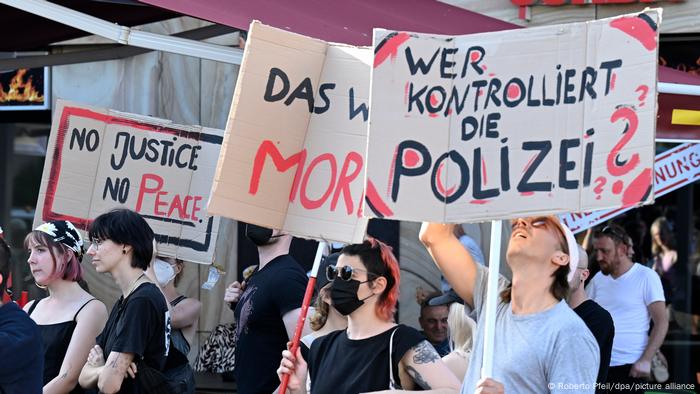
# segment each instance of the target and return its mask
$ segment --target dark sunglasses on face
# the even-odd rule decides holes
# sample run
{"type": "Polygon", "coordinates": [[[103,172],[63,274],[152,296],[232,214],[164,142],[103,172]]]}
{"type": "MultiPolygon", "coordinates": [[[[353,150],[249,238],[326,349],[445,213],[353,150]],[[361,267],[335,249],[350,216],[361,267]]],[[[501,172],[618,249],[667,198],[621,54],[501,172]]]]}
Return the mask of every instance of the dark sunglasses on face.
{"type": "Polygon", "coordinates": [[[326,276],[329,281],[333,281],[334,279],[339,278],[344,281],[351,281],[353,272],[365,272],[369,280],[370,276],[374,278],[381,276],[380,275],[360,269],[355,269],[351,266],[344,266],[339,268],[334,265],[328,265],[326,268],[326,276]]]}

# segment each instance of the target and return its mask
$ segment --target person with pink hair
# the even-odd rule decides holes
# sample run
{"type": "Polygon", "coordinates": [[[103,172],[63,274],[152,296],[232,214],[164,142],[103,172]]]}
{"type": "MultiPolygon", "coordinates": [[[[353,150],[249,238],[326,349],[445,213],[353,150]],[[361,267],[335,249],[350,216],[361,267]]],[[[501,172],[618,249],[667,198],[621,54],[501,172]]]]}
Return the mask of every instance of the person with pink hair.
{"type": "Polygon", "coordinates": [[[45,298],[31,301],[24,308],[38,326],[44,346],[44,370],[43,375],[44,393],[81,393],[85,391],[78,385],[78,377],[98,334],[102,331],[107,319],[107,311],[106,306],[78,285],[82,277],[83,270],[80,264],[83,256],[83,242],[79,232],[70,221],[52,221],[43,224],[27,235],[24,243],[29,252],[28,264],[37,286],[48,290],[49,296],[45,298]]]}

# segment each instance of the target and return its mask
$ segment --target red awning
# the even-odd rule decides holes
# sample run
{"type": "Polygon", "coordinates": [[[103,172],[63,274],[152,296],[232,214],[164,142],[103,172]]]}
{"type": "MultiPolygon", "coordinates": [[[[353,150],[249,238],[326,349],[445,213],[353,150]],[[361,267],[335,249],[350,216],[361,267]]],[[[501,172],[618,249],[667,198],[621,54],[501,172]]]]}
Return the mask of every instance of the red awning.
{"type": "Polygon", "coordinates": [[[254,18],[266,24],[308,36],[319,38],[327,41],[368,46],[372,44],[372,29],[376,27],[399,30],[457,35],[513,29],[519,26],[434,0],[364,0],[342,1],[313,0],[299,1],[275,0],[209,0],[205,2],[186,0],[138,0],[141,2],[247,31],[251,22],[254,18]]]}
{"type": "MultiPolygon", "coordinates": [[[[468,34],[521,28],[520,26],[433,0],[362,0],[339,2],[320,0],[311,0],[300,2],[281,0],[210,0],[206,2],[194,2],[187,0],[138,0],[141,2],[240,29],[247,30],[251,21],[256,19],[273,26],[320,39],[356,45],[372,45],[372,28],[381,27],[389,29],[446,34],[468,34]]],[[[657,125],[657,138],[680,139],[700,139],[700,126],[684,126],[671,124],[672,109],[700,109],[700,97],[670,94],[659,94],[659,121],[657,125]]],[[[700,85],[700,78],[659,65],[658,82],[700,85]]]]}

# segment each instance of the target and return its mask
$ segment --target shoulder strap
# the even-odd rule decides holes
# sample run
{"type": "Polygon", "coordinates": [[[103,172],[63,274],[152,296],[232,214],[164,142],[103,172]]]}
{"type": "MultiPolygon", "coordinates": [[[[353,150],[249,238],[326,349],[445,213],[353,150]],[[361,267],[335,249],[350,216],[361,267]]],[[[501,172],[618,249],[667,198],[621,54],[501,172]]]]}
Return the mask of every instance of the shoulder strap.
{"type": "Polygon", "coordinates": [[[28,311],[28,316],[31,316],[32,313],[38,304],[41,300],[42,299],[38,299],[33,302],[28,311]]]}
{"type": "Polygon", "coordinates": [[[389,350],[389,362],[390,382],[389,389],[394,390],[402,389],[401,388],[400,386],[396,384],[393,373],[392,357],[393,351],[393,338],[396,331],[398,330],[399,326],[397,325],[393,330],[390,337],[389,350]]]}
{"type": "Polygon", "coordinates": [[[74,321],[76,321],[78,315],[86,305],[92,301],[96,300],[96,298],[92,298],[82,305],[75,314],[73,320],[74,321]]]}
{"type": "Polygon", "coordinates": [[[170,305],[174,307],[175,306],[185,299],[188,298],[183,295],[181,295],[179,296],[170,302],[170,305]]]}

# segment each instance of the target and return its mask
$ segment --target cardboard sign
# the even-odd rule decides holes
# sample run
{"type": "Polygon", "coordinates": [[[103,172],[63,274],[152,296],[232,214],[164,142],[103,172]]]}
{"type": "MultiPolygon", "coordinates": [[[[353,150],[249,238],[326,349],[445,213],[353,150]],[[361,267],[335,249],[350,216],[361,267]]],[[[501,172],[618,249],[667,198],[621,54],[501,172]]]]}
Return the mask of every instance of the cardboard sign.
{"type": "Polygon", "coordinates": [[[83,231],[87,230],[92,219],[114,208],[125,207],[136,211],[144,217],[155,232],[159,254],[199,263],[211,264],[220,220],[206,215],[206,204],[224,131],[197,126],[185,126],[173,124],[166,120],[91,107],[59,100],[55,112],[34,223],[36,225],[51,220],[69,220],[83,231]]]}
{"type": "Polygon", "coordinates": [[[467,222],[638,205],[653,202],[652,182],[656,115],[656,84],[659,10],[590,22],[455,37],[381,30],[374,30],[374,66],[372,71],[370,124],[368,148],[368,179],[384,187],[382,197],[390,209],[384,216],[415,221],[467,222]]]}
{"type": "Polygon", "coordinates": [[[251,25],[228,122],[224,144],[220,156],[208,208],[209,213],[285,231],[296,236],[346,242],[360,242],[365,232],[368,219],[362,218],[364,180],[363,175],[366,144],[370,64],[372,60],[371,49],[329,43],[270,27],[254,21],[251,25]]]}
{"type": "MultiPolygon", "coordinates": [[[[656,156],[654,194],[659,197],[694,182],[700,178],[700,144],[685,143],[656,156]]],[[[634,207],[624,207],[618,209],[579,213],[571,213],[560,215],[561,220],[575,233],[581,232],[611,219],[633,208],[634,207]]]]}

